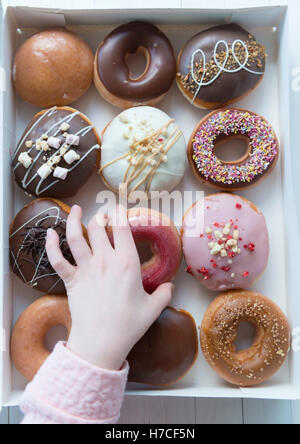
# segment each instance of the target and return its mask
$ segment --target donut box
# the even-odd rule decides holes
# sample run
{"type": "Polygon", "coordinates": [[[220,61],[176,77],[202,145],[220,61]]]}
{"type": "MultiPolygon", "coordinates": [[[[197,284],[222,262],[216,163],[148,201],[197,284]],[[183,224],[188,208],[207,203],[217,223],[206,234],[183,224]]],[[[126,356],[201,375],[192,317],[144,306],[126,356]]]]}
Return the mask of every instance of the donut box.
{"type": "MultiPolygon", "coordinates": [[[[57,26],[68,26],[85,39],[95,53],[98,43],[118,25],[134,20],[145,20],[158,25],[170,40],[177,55],[186,41],[195,34],[211,25],[235,22],[249,30],[266,46],[268,55],[267,68],[264,81],[252,94],[238,102],[237,106],[260,114],[271,122],[279,138],[281,155],[275,170],[258,187],[237,193],[255,203],[265,215],[269,231],[271,252],[267,270],[261,279],[250,289],[266,295],[279,305],[288,316],[292,329],[297,329],[300,324],[298,271],[300,243],[292,181],[292,164],[291,160],[289,100],[288,19],[289,11],[287,7],[274,5],[255,8],[237,9],[219,8],[221,2],[211,1],[209,8],[196,8],[188,2],[173,7],[166,1],[166,8],[154,9],[87,9],[83,11],[71,9],[61,10],[27,7],[10,7],[1,13],[1,72],[5,80],[1,93],[0,110],[0,138],[1,222],[0,226],[2,247],[1,268],[0,320],[3,333],[3,352],[0,356],[0,405],[16,405],[27,382],[17,372],[10,361],[9,346],[11,328],[22,311],[40,295],[11,274],[9,264],[8,227],[15,214],[32,199],[15,185],[10,171],[11,153],[28,122],[39,109],[27,104],[15,94],[9,75],[16,50],[25,40],[40,29],[57,26]]],[[[300,399],[300,361],[299,352],[292,350],[284,367],[268,382],[255,388],[235,388],[224,383],[211,369],[200,352],[196,362],[189,373],[178,383],[165,389],[135,384],[128,384],[127,395],[235,398],[289,399],[300,399]]],[[[186,274],[184,261],[175,279],[176,289],[172,305],[190,312],[199,326],[214,295],[186,274]]],[[[187,142],[198,121],[206,116],[208,112],[193,107],[185,100],[175,84],[158,107],[174,118],[183,131],[187,142]]],[[[106,103],[93,86],[73,106],[89,117],[99,132],[119,113],[118,109],[106,103]]],[[[83,208],[85,223],[100,206],[99,193],[106,190],[99,176],[94,174],[73,198],[63,200],[68,204],[79,203],[83,208]]],[[[198,183],[186,161],[187,168],[183,181],[175,190],[212,193],[210,189],[198,183]]],[[[172,216],[179,229],[182,215],[190,207],[190,202],[183,202],[182,208],[174,208],[172,216]]],[[[57,329],[48,335],[49,345],[63,338],[64,331],[57,329]]]]}

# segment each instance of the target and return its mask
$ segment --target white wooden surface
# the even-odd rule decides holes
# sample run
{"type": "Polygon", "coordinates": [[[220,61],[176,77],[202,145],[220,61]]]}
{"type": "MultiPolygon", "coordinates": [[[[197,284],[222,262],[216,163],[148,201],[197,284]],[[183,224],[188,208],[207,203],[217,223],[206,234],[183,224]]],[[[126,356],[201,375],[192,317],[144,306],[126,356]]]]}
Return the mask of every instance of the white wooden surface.
{"type": "MultiPolygon", "coordinates": [[[[300,424],[300,402],[249,400],[206,399],[184,398],[169,398],[126,397],[119,422],[123,424],[157,424],[161,423],[170,424],[300,424]]],[[[228,0],[202,0],[201,5],[211,7],[213,2],[215,7],[234,7],[259,5],[288,4],[293,10],[291,26],[299,33],[297,23],[300,16],[300,2],[296,0],[228,0]]],[[[38,0],[28,0],[24,1],[12,0],[4,3],[8,3],[12,5],[21,5],[47,7],[61,7],[80,8],[99,7],[99,0],[38,0]]],[[[151,0],[151,7],[168,7],[187,8],[199,6],[199,0],[151,0]]],[[[22,418],[21,411],[17,408],[4,408],[0,415],[0,424],[19,424],[22,418]]],[[[146,3],[141,0],[101,0],[101,7],[116,8],[121,7],[126,4],[126,7],[145,7],[146,3]]],[[[296,66],[300,67],[300,52],[295,46],[291,48],[292,62],[292,71],[296,66]]],[[[300,116],[300,92],[295,91],[292,95],[292,100],[298,109],[297,115],[300,116]]],[[[295,165],[300,167],[300,155],[295,158],[295,165]]],[[[295,39],[299,42],[299,38],[295,39]]]]}

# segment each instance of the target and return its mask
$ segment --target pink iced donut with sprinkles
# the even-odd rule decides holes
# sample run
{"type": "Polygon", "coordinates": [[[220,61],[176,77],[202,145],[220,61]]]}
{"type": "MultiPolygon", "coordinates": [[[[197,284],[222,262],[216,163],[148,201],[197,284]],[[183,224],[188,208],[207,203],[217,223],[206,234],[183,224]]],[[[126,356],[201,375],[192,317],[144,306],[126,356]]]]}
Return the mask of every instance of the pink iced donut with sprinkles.
{"type": "Polygon", "coordinates": [[[222,193],[209,196],[195,203],[184,216],[182,234],[183,250],[187,266],[186,271],[202,282],[205,287],[212,291],[223,291],[235,289],[246,289],[252,286],[263,273],[267,265],[269,254],[269,241],[267,228],[264,216],[253,203],[239,196],[226,193],[222,193]]]}
{"type": "Polygon", "coordinates": [[[226,191],[233,191],[242,190],[256,184],[267,176],[275,167],[279,154],[279,145],[277,137],[273,128],[264,118],[257,114],[249,111],[235,108],[224,108],[209,114],[197,125],[193,132],[188,145],[188,158],[193,171],[198,179],[208,185],[226,191]],[[233,140],[234,138],[243,139],[246,143],[247,148],[246,152],[240,159],[232,161],[221,160],[216,154],[216,150],[219,145],[233,140]]]}

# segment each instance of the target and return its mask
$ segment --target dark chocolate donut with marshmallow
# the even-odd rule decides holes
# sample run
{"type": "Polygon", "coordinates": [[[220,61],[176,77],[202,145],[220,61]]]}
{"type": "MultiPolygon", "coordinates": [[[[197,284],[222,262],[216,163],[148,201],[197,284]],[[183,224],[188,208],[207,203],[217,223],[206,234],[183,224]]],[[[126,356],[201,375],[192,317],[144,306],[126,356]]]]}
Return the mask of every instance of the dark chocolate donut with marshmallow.
{"type": "Polygon", "coordinates": [[[16,182],[27,194],[42,197],[66,198],[75,195],[99,165],[100,159],[100,139],[90,120],[80,112],[70,107],[54,107],[36,114],[26,128],[13,154],[12,167],[16,182]]]}

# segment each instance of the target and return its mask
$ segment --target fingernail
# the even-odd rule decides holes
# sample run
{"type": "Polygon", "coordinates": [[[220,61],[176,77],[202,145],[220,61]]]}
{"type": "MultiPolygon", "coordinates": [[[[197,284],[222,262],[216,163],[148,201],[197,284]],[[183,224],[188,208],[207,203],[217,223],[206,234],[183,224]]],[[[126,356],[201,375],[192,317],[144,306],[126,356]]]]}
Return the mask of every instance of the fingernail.
{"type": "Polygon", "coordinates": [[[49,239],[52,234],[53,230],[52,228],[48,228],[47,231],[47,239],[49,239]]]}

